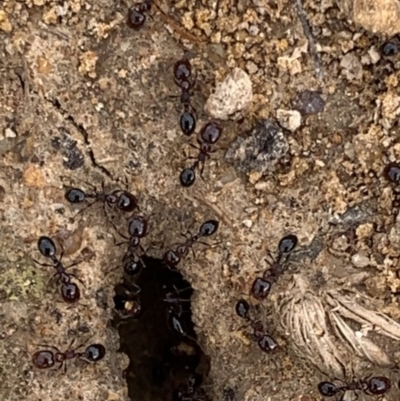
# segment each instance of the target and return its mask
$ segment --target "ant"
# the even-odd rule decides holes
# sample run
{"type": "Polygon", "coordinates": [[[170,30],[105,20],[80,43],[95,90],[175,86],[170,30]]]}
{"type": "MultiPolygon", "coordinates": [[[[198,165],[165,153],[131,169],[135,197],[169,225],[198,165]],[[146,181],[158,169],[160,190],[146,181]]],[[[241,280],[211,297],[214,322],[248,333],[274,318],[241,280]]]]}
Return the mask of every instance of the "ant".
{"type": "Polygon", "coordinates": [[[141,28],[144,24],[146,20],[146,13],[148,13],[151,9],[151,5],[152,7],[153,0],[145,0],[143,1],[135,4],[129,9],[127,21],[129,26],[133,29],[137,30],[141,28]]]}
{"type": "Polygon", "coordinates": [[[57,363],[59,363],[58,370],[64,365],[64,373],[66,373],[67,367],[66,361],[72,359],[77,358],[85,360],[87,362],[93,363],[102,359],[106,353],[105,347],[101,344],[91,344],[82,352],[77,352],[78,349],[83,347],[85,343],[82,344],[75,348],[71,348],[75,340],[72,340],[68,348],[65,352],[61,352],[56,346],[46,346],[53,350],[43,350],[35,352],[32,356],[32,362],[35,367],[39,369],[48,369],[53,367],[57,363]]]}
{"type": "MultiPolygon", "coordinates": [[[[79,288],[76,284],[71,281],[71,277],[78,278],[73,274],[67,272],[61,261],[63,256],[63,252],[62,252],[59,260],[56,256],[56,247],[54,241],[50,238],[46,236],[41,236],[38,241],[37,245],[40,252],[44,257],[51,259],[54,264],[45,264],[41,263],[34,259],[31,259],[37,264],[43,266],[50,266],[54,267],[56,271],[52,278],[58,275],[57,282],[61,282],[61,295],[65,302],[70,303],[74,303],[80,300],[80,292],[79,288]]],[[[70,268],[80,263],[79,262],[75,262],[66,268],[70,268]]]]}
{"type": "MultiPolygon", "coordinates": [[[[187,308],[184,311],[184,303],[190,302],[190,298],[193,292],[191,287],[179,289],[177,289],[173,284],[170,290],[164,284],[163,289],[165,292],[165,296],[164,300],[168,305],[168,309],[170,324],[174,331],[176,331],[182,335],[186,335],[181,318],[184,313],[188,311],[187,308]]],[[[190,311],[190,303],[188,305],[190,311]]]]}
{"type": "Polygon", "coordinates": [[[237,315],[242,318],[249,322],[253,330],[253,335],[262,351],[269,353],[274,351],[278,346],[277,342],[270,336],[265,333],[264,326],[261,321],[256,321],[252,320],[249,316],[250,305],[246,300],[240,299],[235,306],[235,310],[237,315]]]}
{"type": "Polygon", "coordinates": [[[94,193],[85,193],[82,189],[76,188],[71,188],[65,193],[65,197],[68,202],[73,203],[81,203],[88,199],[93,199],[93,202],[90,203],[77,214],[82,213],[86,209],[87,209],[97,202],[102,202],[104,206],[107,205],[111,207],[116,204],[119,209],[124,212],[132,212],[137,206],[138,202],[136,197],[130,193],[126,191],[122,190],[116,190],[110,193],[106,193],[104,188],[104,184],[102,181],[102,188],[100,192],[94,187],[94,193]]]}
{"type": "Polygon", "coordinates": [[[148,232],[148,221],[146,217],[138,215],[134,215],[129,218],[128,223],[128,230],[130,238],[126,237],[124,234],[119,233],[126,241],[117,244],[115,245],[119,246],[127,242],[128,246],[128,249],[122,260],[124,272],[128,275],[132,276],[140,272],[144,265],[142,259],[143,256],[146,252],[141,245],[140,240],[146,236],[148,232]],[[139,257],[137,253],[139,249],[143,253],[139,257]]]}
{"type": "Polygon", "coordinates": [[[174,80],[176,84],[181,90],[180,102],[184,105],[184,111],[181,116],[180,121],[180,127],[182,131],[185,135],[190,136],[194,131],[196,127],[196,122],[195,115],[196,111],[191,104],[190,99],[193,94],[191,90],[195,85],[195,78],[192,82],[189,79],[191,75],[191,65],[188,59],[184,58],[177,61],[174,66],[174,80]],[[194,114],[189,111],[192,110],[194,114]]]}
{"type": "Polygon", "coordinates": [[[274,352],[279,346],[278,344],[270,335],[266,334],[263,323],[260,321],[252,321],[251,326],[253,330],[253,335],[257,341],[257,343],[259,347],[263,352],[270,353],[274,352]]]}
{"type": "Polygon", "coordinates": [[[295,248],[298,242],[297,236],[290,234],[281,239],[278,246],[278,253],[276,259],[268,250],[268,256],[272,259],[268,262],[270,266],[264,273],[262,277],[257,277],[253,283],[250,292],[253,297],[259,300],[264,300],[268,295],[271,289],[272,285],[285,270],[285,265],[291,253],[295,248]]]}
{"type": "Polygon", "coordinates": [[[275,351],[279,347],[278,344],[270,335],[266,334],[263,323],[259,321],[252,320],[249,315],[250,306],[248,302],[244,299],[240,299],[235,306],[235,310],[237,315],[242,318],[249,322],[253,330],[253,336],[257,342],[258,345],[263,352],[270,353],[275,351]]]}
{"type": "Polygon", "coordinates": [[[391,381],[387,378],[382,376],[373,377],[359,380],[356,379],[347,384],[337,387],[334,383],[325,381],[318,384],[318,389],[321,395],[325,397],[332,397],[338,394],[343,393],[343,397],[340,399],[342,400],[345,392],[350,391],[361,391],[368,395],[382,395],[386,393],[390,390],[391,386],[391,381]]]}
{"type": "Polygon", "coordinates": [[[180,243],[175,250],[169,250],[165,253],[163,257],[163,261],[171,268],[175,268],[180,262],[182,257],[186,256],[189,250],[189,248],[192,249],[193,254],[195,257],[193,246],[196,243],[200,243],[204,245],[209,246],[209,244],[199,241],[199,239],[213,235],[217,231],[220,223],[216,220],[208,220],[202,224],[197,234],[189,236],[182,234],[182,236],[186,237],[186,241],[184,243],[180,243]]]}
{"type": "Polygon", "coordinates": [[[191,186],[194,182],[196,177],[195,171],[198,166],[201,165],[200,172],[200,176],[202,177],[205,161],[210,158],[210,153],[217,151],[211,147],[216,144],[220,137],[222,133],[223,129],[217,122],[211,121],[203,126],[200,132],[200,136],[197,140],[198,146],[191,144],[189,145],[199,150],[199,153],[196,158],[192,157],[192,158],[197,159],[192,166],[183,170],[180,175],[180,182],[182,186],[187,187],[191,186]]]}

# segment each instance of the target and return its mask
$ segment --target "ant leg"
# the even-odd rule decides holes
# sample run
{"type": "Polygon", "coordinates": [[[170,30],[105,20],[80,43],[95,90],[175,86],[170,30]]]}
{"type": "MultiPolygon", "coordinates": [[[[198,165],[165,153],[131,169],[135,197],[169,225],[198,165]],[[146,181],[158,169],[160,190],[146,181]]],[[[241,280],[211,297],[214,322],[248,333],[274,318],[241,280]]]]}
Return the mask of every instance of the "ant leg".
{"type": "MultiPolygon", "coordinates": [[[[64,366],[64,362],[66,361],[61,361],[59,367],[58,365],[57,370],[59,370],[64,366]]],[[[64,375],[65,373],[65,368],[64,370],[64,375]]]]}
{"type": "Polygon", "coordinates": [[[189,147],[190,146],[200,151],[201,151],[201,148],[200,147],[195,145],[191,143],[189,143],[189,147]]]}
{"type": "Polygon", "coordinates": [[[267,250],[267,256],[271,259],[269,260],[265,259],[265,260],[269,266],[273,265],[271,264],[274,263],[275,259],[272,253],[268,248],[267,250]]]}
{"type": "Polygon", "coordinates": [[[76,261],[74,262],[70,265],[66,267],[65,266],[65,270],[80,264],[82,263],[82,259],[81,261],[76,261]]]}
{"type": "MultiPolygon", "coordinates": [[[[75,346],[74,351],[76,351],[86,345],[91,338],[93,338],[94,334],[93,335],[88,337],[85,341],[76,347],[75,346]]],[[[74,338],[71,344],[70,345],[70,349],[72,345],[75,341],[75,340],[74,338]]]]}
{"type": "Polygon", "coordinates": [[[205,164],[206,163],[202,162],[200,170],[200,176],[203,181],[205,181],[203,176],[204,166],[205,168],[205,164]]]}
{"type": "Polygon", "coordinates": [[[50,284],[54,279],[57,275],[58,276],[57,285],[60,279],[60,276],[58,272],[55,273],[53,275],[48,281],[46,285],[46,291],[48,291],[48,289],[50,285],[50,284]]]}
{"type": "Polygon", "coordinates": [[[188,104],[190,105],[191,110],[196,116],[197,118],[197,111],[193,105],[191,104],[193,103],[188,104]]]}
{"type": "Polygon", "coordinates": [[[84,211],[91,207],[92,206],[96,203],[96,200],[94,201],[91,203],[90,203],[82,209],[76,214],[75,214],[74,218],[75,218],[84,211]]]}
{"type": "Polygon", "coordinates": [[[192,82],[191,80],[190,85],[190,89],[194,88],[196,84],[197,76],[197,70],[194,71],[192,82]]]}
{"type": "Polygon", "coordinates": [[[27,255],[33,262],[41,266],[46,267],[55,267],[51,264],[48,264],[42,263],[34,259],[28,255],[27,255]]]}
{"type": "Polygon", "coordinates": [[[72,349],[72,345],[74,344],[75,340],[75,338],[73,338],[68,346],[68,350],[72,349]]]}
{"type": "Polygon", "coordinates": [[[85,286],[85,283],[76,275],[71,273],[70,275],[69,273],[69,276],[74,278],[84,286],[85,286]]]}
{"type": "Polygon", "coordinates": [[[36,346],[41,347],[45,347],[56,350],[57,352],[61,354],[62,352],[56,347],[51,345],[45,344],[33,344],[36,346]]]}
{"type": "MultiPolygon", "coordinates": [[[[120,233],[114,222],[110,221],[116,231],[120,236],[128,241],[129,241],[129,237],[125,236],[125,235],[120,233]]],[[[118,244],[117,245],[116,240],[114,236],[113,237],[114,241],[114,245],[117,246],[119,246],[125,243],[125,244],[128,242],[122,242],[118,244]]]]}
{"type": "Polygon", "coordinates": [[[185,158],[184,157],[183,161],[190,160],[194,160],[198,158],[193,156],[189,156],[185,158]]]}

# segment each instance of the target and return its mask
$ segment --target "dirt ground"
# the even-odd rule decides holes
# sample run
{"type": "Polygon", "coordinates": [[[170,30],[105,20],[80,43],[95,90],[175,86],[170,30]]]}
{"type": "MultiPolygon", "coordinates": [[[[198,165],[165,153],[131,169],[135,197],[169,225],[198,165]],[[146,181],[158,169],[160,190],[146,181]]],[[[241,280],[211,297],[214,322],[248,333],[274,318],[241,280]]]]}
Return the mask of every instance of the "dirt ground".
{"type": "MultiPolygon", "coordinates": [[[[312,282],[314,292],[354,287],[350,278],[362,272],[363,280],[355,289],[374,300],[377,310],[400,322],[398,262],[400,251],[399,223],[393,216],[394,190],[381,174],[386,164],[400,159],[399,126],[400,103],[399,88],[400,54],[385,57],[379,50],[388,37],[381,25],[375,34],[354,22],[352,5],[334,1],[305,1],[304,8],[316,48],[310,49],[296,2],[256,0],[199,0],[156,2],[143,28],[136,32],[125,24],[129,4],[121,1],[45,0],[3,0],[0,5],[0,215],[1,219],[0,278],[0,394],[3,401],[92,400],[128,400],[123,372],[129,361],[119,350],[118,332],[109,324],[113,313],[113,287],[121,280],[121,272],[105,273],[120,263],[122,250],[114,245],[114,230],[98,204],[80,214],[63,197],[69,185],[90,189],[82,180],[111,189],[125,186],[138,197],[141,213],[150,215],[149,256],[160,258],[188,227],[214,217],[220,221],[216,247],[198,248],[195,259],[190,254],[180,270],[193,287],[192,310],[199,342],[212,363],[205,385],[211,400],[223,399],[223,388],[234,388],[237,401],[319,400],[317,382],[328,379],[293,344],[293,336],[282,325],[280,309],[283,298],[292,296],[294,274],[312,282]],[[179,184],[179,172],[191,162],[184,159],[194,153],[195,135],[188,139],[179,130],[181,107],[171,67],[186,53],[197,73],[193,99],[200,127],[211,118],[204,111],[205,103],[217,84],[236,66],[251,76],[253,100],[241,119],[223,121],[224,132],[204,170],[204,179],[185,189],[179,184]],[[30,258],[42,260],[36,246],[40,235],[50,235],[65,252],[64,263],[82,262],[73,269],[81,280],[82,301],[71,307],[63,303],[54,284],[47,287],[52,268],[37,266],[30,258]],[[70,363],[66,375],[59,371],[40,371],[32,367],[31,355],[44,343],[65,349],[74,337],[79,343],[88,338],[107,347],[106,359],[96,364],[70,363]],[[265,270],[267,249],[275,253],[279,239],[291,232],[299,237],[299,252],[267,300],[260,305],[248,296],[254,278],[265,270]],[[252,313],[265,324],[281,347],[273,356],[262,353],[233,309],[236,301],[244,296],[254,307],[252,313]],[[265,154],[259,164],[240,160],[240,145],[256,124],[267,117],[277,128],[270,142],[256,151],[265,154]],[[315,115],[295,104],[303,90],[319,92],[322,100],[315,115]],[[294,112],[299,107],[302,122],[291,131],[278,110],[294,112]],[[276,145],[277,131],[285,146],[276,145]],[[281,150],[272,156],[274,145],[281,150]]],[[[348,350],[342,358],[347,371],[358,375],[387,374],[397,383],[396,373],[366,361],[358,362],[348,350]]],[[[397,364],[400,360],[397,342],[377,336],[373,339],[397,364]]],[[[395,384],[386,399],[394,401],[400,392],[395,384]]]]}

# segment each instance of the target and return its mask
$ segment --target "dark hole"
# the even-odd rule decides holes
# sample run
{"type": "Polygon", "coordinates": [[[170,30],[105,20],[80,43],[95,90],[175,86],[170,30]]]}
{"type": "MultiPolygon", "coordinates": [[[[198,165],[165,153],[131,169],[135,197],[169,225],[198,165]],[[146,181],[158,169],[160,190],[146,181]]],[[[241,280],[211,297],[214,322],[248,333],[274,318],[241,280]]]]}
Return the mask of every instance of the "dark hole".
{"type": "Polygon", "coordinates": [[[200,383],[199,376],[203,380],[208,373],[209,365],[207,358],[199,346],[191,317],[190,298],[193,292],[189,283],[185,280],[180,272],[171,270],[163,264],[162,260],[144,257],[145,266],[138,277],[124,279],[123,283],[118,285],[115,290],[116,294],[114,298],[115,308],[119,311],[124,308],[124,292],[120,288],[128,288],[133,294],[138,286],[141,290],[138,296],[140,300],[141,308],[140,314],[134,318],[123,319],[116,317],[113,323],[118,327],[120,338],[120,350],[129,356],[130,362],[126,372],[126,377],[129,395],[132,401],[172,401],[179,388],[186,397],[188,391],[193,391],[193,381],[200,383]],[[173,329],[171,323],[172,314],[178,317],[180,325],[183,329],[183,333],[173,329]],[[168,292],[180,299],[179,303],[166,302],[168,292]]]}

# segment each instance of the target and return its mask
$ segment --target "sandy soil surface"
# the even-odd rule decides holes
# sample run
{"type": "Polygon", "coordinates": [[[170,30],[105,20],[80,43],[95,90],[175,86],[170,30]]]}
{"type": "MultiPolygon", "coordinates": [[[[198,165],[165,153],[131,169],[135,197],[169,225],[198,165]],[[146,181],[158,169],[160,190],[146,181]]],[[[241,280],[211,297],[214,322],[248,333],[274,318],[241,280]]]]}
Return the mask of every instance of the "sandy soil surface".
{"type": "MultiPolygon", "coordinates": [[[[399,28],[384,25],[399,10],[381,5],[377,26],[364,27],[366,2],[305,1],[304,14],[298,10],[298,2],[255,0],[196,0],[155,2],[143,27],[136,32],[125,24],[129,5],[123,1],[43,0],[3,0],[0,5],[0,194],[1,239],[0,258],[0,394],[3,401],[92,400],[128,400],[124,370],[130,361],[119,349],[119,332],[112,326],[114,286],[121,281],[121,270],[106,273],[120,263],[123,251],[114,245],[115,231],[99,203],[76,216],[80,206],[72,207],[63,197],[69,185],[90,189],[88,182],[100,188],[102,180],[109,191],[123,186],[138,197],[141,214],[149,215],[149,234],[145,241],[152,257],[159,258],[190,227],[211,218],[220,220],[215,247],[196,249],[196,259],[190,253],[179,269],[193,287],[192,310],[198,340],[211,363],[205,389],[212,400],[223,399],[223,389],[233,388],[238,400],[319,400],[317,383],[332,378],[332,372],[320,372],[309,352],[295,344],[295,333],[288,331],[281,308],[303,290],[330,311],[336,307],[327,301],[341,294],[368,298],[370,311],[383,313],[400,322],[398,262],[400,251],[399,224],[392,212],[396,189],[381,175],[386,164],[400,159],[399,128],[400,100],[399,89],[400,53],[385,57],[380,48],[399,28]],[[233,118],[221,122],[225,130],[204,170],[204,180],[198,178],[192,187],[182,188],[178,173],[191,162],[184,158],[197,153],[188,143],[196,144],[195,135],[186,138],[179,129],[180,103],[171,68],[185,53],[197,74],[192,103],[197,111],[199,128],[210,119],[204,105],[216,86],[236,67],[251,77],[252,103],[233,118]],[[36,265],[31,258],[45,262],[36,247],[40,235],[54,237],[67,265],[79,259],[81,263],[72,269],[81,281],[81,302],[70,306],[63,302],[54,283],[47,287],[53,269],[36,265]],[[103,343],[108,351],[104,359],[95,364],[72,361],[65,375],[59,370],[39,371],[32,366],[31,355],[46,343],[64,350],[72,340],[103,343]],[[275,253],[280,239],[289,232],[298,235],[298,252],[265,301],[258,303],[248,295],[252,283],[268,266],[265,260],[268,250],[275,253]],[[238,298],[246,298],[252,305],[252,315],[263,322],[280,346],[279,352],[265,355],[251,339],[251,331],[233,311],[238,298]],[[306,16],[312,37],[305,31],[301,17],[306,16]],[[307,289],[298,286],[306,281],[307,289]]],[[[340,357],[347,378],[386,374],[396,382],[386,400],[399,399],[396,372],[342,348],[340,357]]],[[[370,326],[372,346],[389,356],[393,365],[400,361],[396,332],[389,338],[370,326]]],[[[358,334],[366,327],[349,324],[358,334]]]]}

